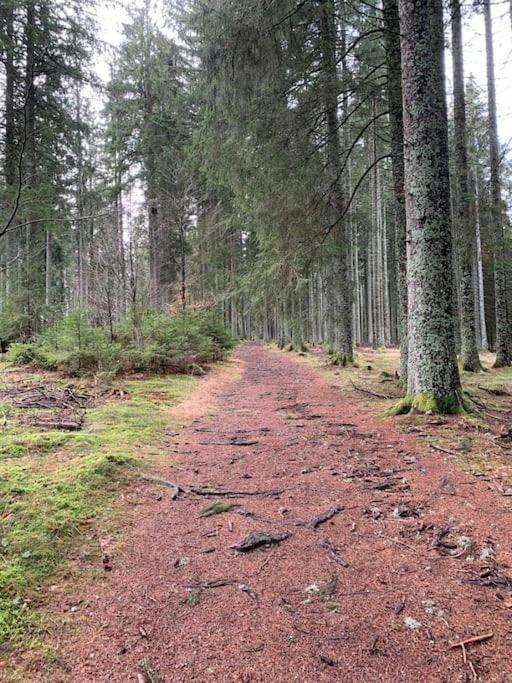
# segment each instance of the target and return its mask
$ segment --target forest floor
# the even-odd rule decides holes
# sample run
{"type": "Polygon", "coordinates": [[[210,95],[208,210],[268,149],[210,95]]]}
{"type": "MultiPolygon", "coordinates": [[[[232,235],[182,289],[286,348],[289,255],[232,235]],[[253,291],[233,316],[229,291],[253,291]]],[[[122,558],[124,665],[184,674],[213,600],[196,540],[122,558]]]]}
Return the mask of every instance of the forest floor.
{"type": "MultiPolygon", "coordinates": [[[[400,392],[393,375],[398,360],[396,353],[360,349],[357,369],[334,369],[319,349],[301,356],[247,343],[237,350],[231,361],[199,381],[179,406],[167,409],[168,428],[152,438],[159,453],[150,474],[180,488],[134,479],[129,488],[118,489],[114,506],[132,526],[122,535],[94,540],[101,550],[94,563],[89,555],[74,553],[71,576],[61,576],[48,590],[46,656],[16,658],[20,680],[47,681],[163,683],[193,681],[243,682],[334,681],[373,683],[431,681],[512,681],[512,614],[512,402],[512,370],[486,372],[465,382],[478,406],[475,415],[449,418],[430,416],[380,417],[400,392]]],[[[116,442],[119,450],[127,449],[120,418],[116,442]]],[[[2,661],[5,680],[17,680],[7,660],[2,661]]]]}

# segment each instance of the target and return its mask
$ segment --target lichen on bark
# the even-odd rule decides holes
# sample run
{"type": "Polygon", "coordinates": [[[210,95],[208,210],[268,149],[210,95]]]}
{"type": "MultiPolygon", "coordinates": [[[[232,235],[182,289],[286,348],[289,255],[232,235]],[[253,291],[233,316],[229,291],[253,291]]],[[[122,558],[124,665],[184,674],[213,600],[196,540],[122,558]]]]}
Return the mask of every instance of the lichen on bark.
{"type": "Polygon", "coordinates": [[[455,352],[453,316],[452,241],[448,162],[448,140],[444,77],[444,46],[442,0],[401,0],[399,7],[400,23],[404,117],[404,153],[407,231],[408,339],[408,369],[407,400],[410,409],[420,410],[425,408],[425,397],[429,397],[427,406],[441,412],[453,412],[462,403],[462,392],[455,352]]]}

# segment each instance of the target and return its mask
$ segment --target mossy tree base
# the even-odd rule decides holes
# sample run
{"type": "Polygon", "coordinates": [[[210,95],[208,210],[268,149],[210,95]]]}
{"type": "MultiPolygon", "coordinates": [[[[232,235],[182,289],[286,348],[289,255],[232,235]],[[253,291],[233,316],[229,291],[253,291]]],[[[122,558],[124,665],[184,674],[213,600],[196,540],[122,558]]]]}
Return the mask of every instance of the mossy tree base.
{"type": "Polygon", "coordinates": [[[343,367],[349,367],[354,365],[354,357],[350,354],[347,353],[343,354],[337,352],[333,352],[333,365],[343,367]]]}
{"type": "Polygon", "coordinates": [[[462,414],[470,411],[461,394],[457,393],[452,397],[443,400],[437,399],[431,394],[427,393],[421,394],[409,394],[402,399],[386,413],[390,415],[419,414],[462,414]]]}

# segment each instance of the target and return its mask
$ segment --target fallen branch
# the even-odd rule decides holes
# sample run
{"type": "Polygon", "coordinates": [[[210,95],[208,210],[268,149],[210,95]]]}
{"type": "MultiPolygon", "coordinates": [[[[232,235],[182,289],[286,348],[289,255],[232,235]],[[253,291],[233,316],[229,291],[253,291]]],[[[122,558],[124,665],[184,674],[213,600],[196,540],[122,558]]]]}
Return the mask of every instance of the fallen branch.
{"type": "Polygon", "coordinates": [[[430,448],[431,448],[440,452],[453,456],[457,455],[454,451],[438,446],[434,444],[429,444],[430,448]]]}
{"type": "Polygon", "coordinates": [[[30,422],[31,426],[41,428],[46,428],[54,430],[73,431],[79,431],[83,428],[81,422],[56,421],[35,420],[30,422]]]}
{"type": "Polygon", "coordinates": [[[221,579],[209,581],[202,581],[199,579],[197,579],[190,584],[189,584],[188,588],[212,589],[217,588],[233,585],[240,583],[236,580],[232,579],[221,579]]]}
{"type": "Polygon", "coordinates": [[[200,579],[196,578],[197,579],[187,586],[192,591],[196,591],[196,595],[203,590],[213,589],[230,586],[234,586],[244,593],[258,605],[258,596],[250,586],[234,579],[222,579],[207,581],[201,581],[200,579]]]}
{"type": "Polygon", "coordinates": [[[450,644],[450,649],[455,649],[453,648],[461,647],[465,648],[466,645],[476,643],[482,642],[491,638],[494,636],[493,631],[488,633],[477,636],[472,637],[456,643],[450,644]]]}
{"type": "Polygon", "coordinates": [[[370,395],[377,398],[384,399],[390,399],[397,398],[391,396],[382,394],[377,392],[374,392],[362,387],[357,386],[351,379],[351,382],[354,388],[358,391],[362,393],[370,395]]]}
{"type": "Polygon", "coordinates": [[[497,387],[499,388],[486,387],[482,385],[478,385],[478,389],[479,389],[488,393],[494,396],[501,397],[507,397],[512,396],[512,393],[511,393],[506,390],[502,388],[497,387]]]}

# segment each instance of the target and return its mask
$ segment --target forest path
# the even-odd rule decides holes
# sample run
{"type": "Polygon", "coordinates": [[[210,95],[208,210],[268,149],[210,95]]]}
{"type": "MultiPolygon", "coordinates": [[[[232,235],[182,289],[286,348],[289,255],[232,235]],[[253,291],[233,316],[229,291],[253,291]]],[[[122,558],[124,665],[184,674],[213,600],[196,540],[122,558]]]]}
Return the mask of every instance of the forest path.
{"type": "Polygon", "coordinates": [[[427,453],[410,435],[396,432],[391,420],[375,419],[347,400],[316,371],[264,346],[245,344],[234,355],[243,368],[241,377],[220,388],[214,416],[195,420],[181,432],[177,461],[162,475],[185,486],[204,484],[237,491],[282,491],[274,494],[233,497],[233,510],[209,517],[199,517],[207,504],[224,498],[180,494],[174,501],[168,489],[142,516],[121,557],[112,557],[113,571],[86,596],[87,609],[76,615],[78,632],[64,648],[71,667],[70,679],[77,682],[174,681],[364,682],[471,681],[475,671],[482,681],[511,681],[512,602],[503,567],[512,563],[512,522],[510,501],[487,490],[484,484],[447,463],[442,454],[427,453]],[[239,554],[230,547],[252,532],[290,535],[272,547],[239,554]],[[467,664],[461,647],[450,649],[450,643],[492,632],[490,639],[467,646],[467,664]],[[338,506],[345,508],[314,528],[300,524],[338,506]],[[463,582],[474,578],[499,588],[463,582]],[[207,588],[207,582],[226,584],[207,588]]]}

